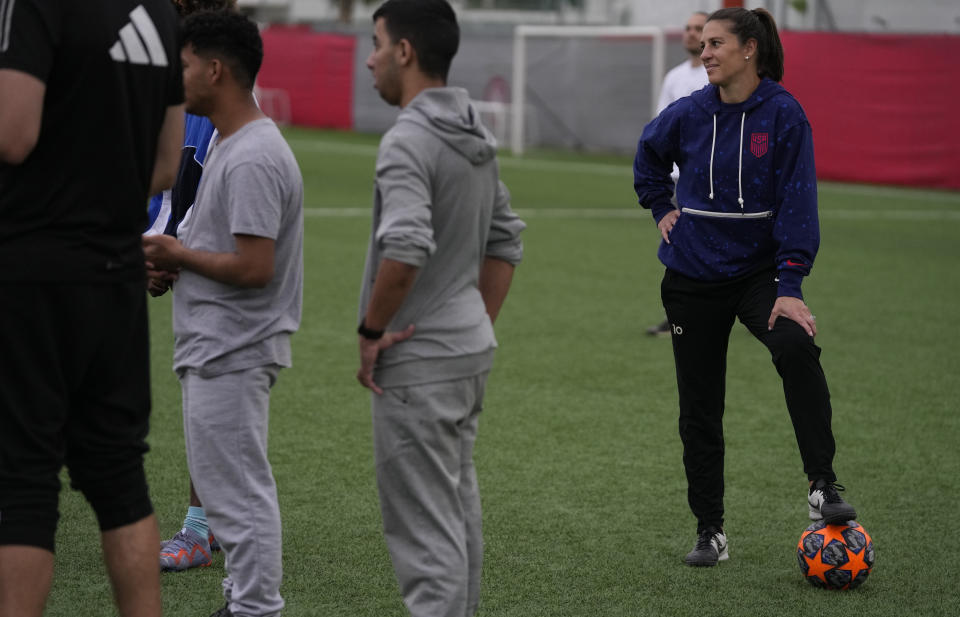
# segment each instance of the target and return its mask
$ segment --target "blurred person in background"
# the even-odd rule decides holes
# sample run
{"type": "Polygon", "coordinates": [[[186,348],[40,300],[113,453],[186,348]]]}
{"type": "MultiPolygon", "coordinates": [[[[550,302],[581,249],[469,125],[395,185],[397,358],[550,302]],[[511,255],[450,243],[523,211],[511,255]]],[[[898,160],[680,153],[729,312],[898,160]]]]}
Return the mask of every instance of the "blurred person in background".
{"type": "MultiPolygon", "coordinates": [[[[730,8],[711,13],[703,29],[701,57],[711,85],[669,106],[643,129],[634,163],[635,187],[641,206],[650,209],[663,238],[658,255],[666,269],[660,289],[671,329],[679,396],[679,428],[688,487],[688,503],[697,520],[697,543],[684,560],[690,566],[713,566],[729,557],[724,529],[724,442],[722,420],[724,411],[726,356],[731,327],[737,318],[768,348],[780,377],[808,482],[806,508],[811,519],[837,524],[856,518],[856,511],[839,496],[833,465],[835,452],[830,397],[814,338],[817,324],[801,293],[801,281],[809,274],[819,246],[816,175],[811,128],[799,103],[778,83],[783,77],[783,51],[773,18],[767,11],[730,8]],[[675,162],[680,172],[676,185],[669,175],[675,162]]],[[[750,516],[771,517],[758,498],[750,516]]]]}
{"type": "Polygon", "coordinates": [[[700,56],[700,39],[708,14],[701,11],[692,14],[684,27],[683,46],[689,58],[669,71],[663,81],[658,101],[656,113],[661,113],[669,104],[702,88],[709,83],[700,56]]]}

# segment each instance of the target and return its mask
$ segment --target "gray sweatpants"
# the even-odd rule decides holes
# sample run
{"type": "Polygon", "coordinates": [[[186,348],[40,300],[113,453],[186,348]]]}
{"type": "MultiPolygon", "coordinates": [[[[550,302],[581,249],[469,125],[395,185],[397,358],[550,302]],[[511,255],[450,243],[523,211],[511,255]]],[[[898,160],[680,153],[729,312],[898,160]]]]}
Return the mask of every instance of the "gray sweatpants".
{"type": "Polygon", "coordinates": [[[384,389],[383,395],[373,395],[372,408],[377,481],[386,542],[406,606],[413,617],[471,617],[478,608],[483,547],[482,542],[480,496],[472,457],[487,376],[483,375],[452,381],[384,389]]]}
{"type": "Polygon", "coordinates": [[[223,585],[224,595],[233,614],[239,616],[262,617],[278,615],[285,604],[279,592],[282,576],[281,523],[276,486],[267,456],[267,445],[270,390],[277,378],[279,366],[265,366],[204,378],[192,371],[180,374],[188,467],[198,496],[203,504],[210,527],[225,553],[227,577],[223,585]]]}

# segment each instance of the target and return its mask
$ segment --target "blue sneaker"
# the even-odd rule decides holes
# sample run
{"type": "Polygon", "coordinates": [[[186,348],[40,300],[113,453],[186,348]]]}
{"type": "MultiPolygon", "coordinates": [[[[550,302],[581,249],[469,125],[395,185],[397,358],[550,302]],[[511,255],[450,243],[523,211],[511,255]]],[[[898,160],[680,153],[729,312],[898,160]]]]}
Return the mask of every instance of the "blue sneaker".
{"type": "Polygon", "coordinates": [[[178,572],[197,567],[206,567],[212,563],[209,539],[201,536],[189,529],[184,527],[169,540],[163,543],[159,557],[161,570],[165,572],[178,572]]]}

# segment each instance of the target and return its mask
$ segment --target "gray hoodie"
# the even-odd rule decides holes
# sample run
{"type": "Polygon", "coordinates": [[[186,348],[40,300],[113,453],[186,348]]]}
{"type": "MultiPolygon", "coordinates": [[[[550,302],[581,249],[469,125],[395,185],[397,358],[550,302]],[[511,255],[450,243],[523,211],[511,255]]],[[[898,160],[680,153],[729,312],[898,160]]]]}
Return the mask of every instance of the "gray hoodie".
{"type": "Polygon", "coordinates": [[[486,255],[517,265],[524,254],[519,234],[526,226],[511,210],[508,191],[500,180],[494,138],[481,123],[465,89],[445,87],[423,90],[401,111],[394,126],[382,138],[377,159],[372,229],[360,299],[359,319],[363,319],[381,259],[386,258],[419,267],[417,280],[387,329],[393,331],[415,324],[414,336],[381,352],[374,377],[379,386],[390,387],[456,379],[490,371],[496,339],[478,287],[479,272],[486,255]]]}

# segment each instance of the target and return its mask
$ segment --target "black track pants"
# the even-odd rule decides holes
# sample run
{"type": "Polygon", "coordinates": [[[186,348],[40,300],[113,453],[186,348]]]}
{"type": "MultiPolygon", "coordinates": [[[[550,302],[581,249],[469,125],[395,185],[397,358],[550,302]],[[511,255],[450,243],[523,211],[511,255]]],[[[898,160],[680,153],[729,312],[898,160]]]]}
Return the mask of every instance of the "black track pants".
{"type": "Polygon", "coordinates": [[[805,472],[809,479],[823,478],[829,481],[836,480],[832,467],[835,445],[831,427],[832,414],[827,383],[819,361],[820,349],[799,324],[786,318],[778,317],[773,330],[768,330],[767,323],[777,296],[776,271],[769,269],[724,282],[700,282],[667,269],[661,286],[662,300],[671,326],[679,395],[679,430],[684,449],[683,459],[688,482],[688,502],[698,521],[698,530],[723,524],[724,466],[724,443],[722,421],[724,411],[726,356],[731,329],[736,317],[770,350],[773,362],[782,380],[787,407],[791,417],[805,472]]]}
{"type": "Polygon", "coordinates": [[[143,279],[106,284],[68,283],[0,283],[0,545],[30,545],[53,551],[58,518],[59,472],[65,463],[70,472],[71,486],[82,491],[95,510],[102,532],[130,524],[153,513],[143,465],[149,422],[150,398],[149,335],[143,279]]]}

